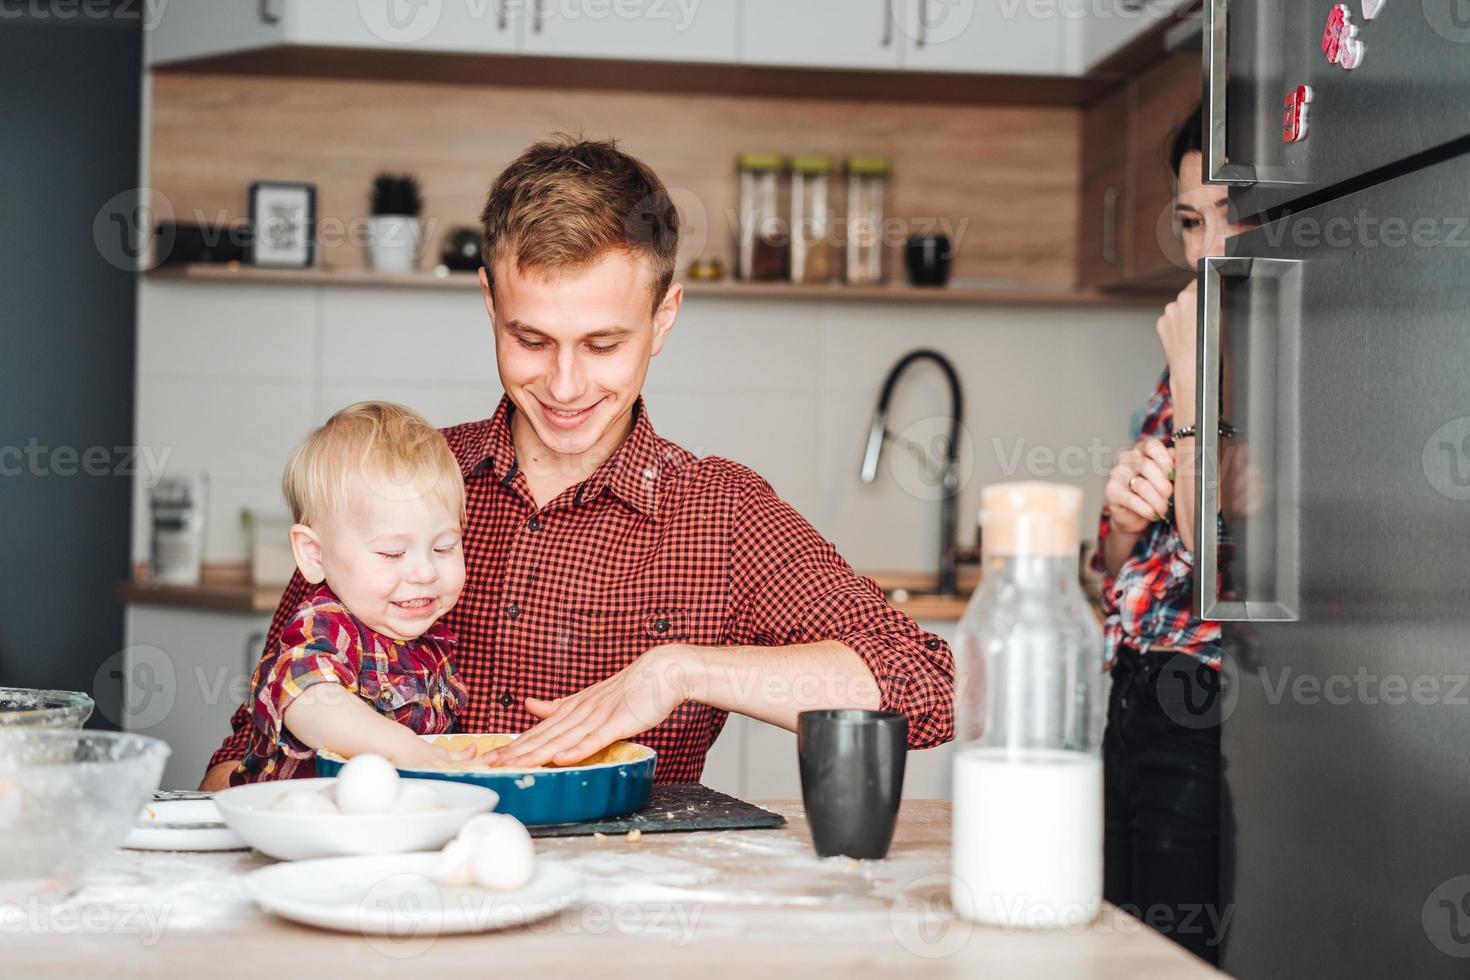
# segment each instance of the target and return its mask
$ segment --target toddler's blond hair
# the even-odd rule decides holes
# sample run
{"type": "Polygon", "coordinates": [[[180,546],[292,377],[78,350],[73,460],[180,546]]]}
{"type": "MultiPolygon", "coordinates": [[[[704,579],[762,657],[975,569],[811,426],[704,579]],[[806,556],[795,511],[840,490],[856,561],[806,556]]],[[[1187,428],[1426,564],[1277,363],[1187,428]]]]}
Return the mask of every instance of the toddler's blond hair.
{"type": "Polygon", "coordinates": [[[282,487],[296,523],[318,526],[328,514],[338,513],[354,492],[376,492],[397,498],[425,492],[435,493],[464,521],[464,486],[459,464],[442,435],[421,416],[403,405],[382,401],[362,401],[343,408],[304,439],[294,451],[286,467],[282,487]]]}

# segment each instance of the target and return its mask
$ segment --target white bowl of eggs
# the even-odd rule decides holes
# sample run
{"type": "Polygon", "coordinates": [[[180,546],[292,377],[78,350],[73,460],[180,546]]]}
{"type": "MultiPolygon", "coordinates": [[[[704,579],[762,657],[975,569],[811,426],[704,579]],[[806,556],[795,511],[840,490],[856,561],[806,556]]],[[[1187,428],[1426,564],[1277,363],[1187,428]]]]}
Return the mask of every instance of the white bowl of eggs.
{"type": "Polygon", "coordinates": [[[492,789],[444,780],[402,778],[392,764],[381,756],[366,754],[349,759],[336,777],[263,782],[233,787],[215,794],[214,799],[227,825],[256,850],[284,861],[339,856],[437,850],[453,839],[472,817],[493,810],[500,799],[492,789]]]}

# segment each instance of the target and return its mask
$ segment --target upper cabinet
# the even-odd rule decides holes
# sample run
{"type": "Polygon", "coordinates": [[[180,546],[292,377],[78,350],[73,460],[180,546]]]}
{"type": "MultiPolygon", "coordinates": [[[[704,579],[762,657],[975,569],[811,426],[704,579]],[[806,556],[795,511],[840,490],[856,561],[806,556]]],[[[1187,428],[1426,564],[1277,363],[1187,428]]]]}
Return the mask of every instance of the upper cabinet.
{"type": "Polygon", "coordinates": [[[286,25],[287,43],[312,46],[404,49],[481,54],[512,54],[519,49],[524,14],[521,0],[451,0],[447,2],[412,2],[408,0],[266,0],[261,7],[278,7],[286,25]]]}
{"type": "MultiPolygon", "coordinates": [[[[1065,66],[1067,73],[1077,75],[1085,74],[1096,68],[1104,61],[1159,24],[1172,20],[1178,11],[1198,3],[1198,0],[1090,0],[1092,2],[1072,5],[1065,26],[1065,66]]],[[[1069,4],[1059,3],[1057,9],[1067,8],[1069,4]]]]}
{"type": "Polygon", "coordinates": [[[821,69],[1051,76],[1082,75],[1146,31],[1175,17],[1177,9],[1199,0],[931,0],[182,0],[158,5],[145,39],[149,65],[163,65],[266,48],[323,47],[788,67],[821,69]]]}
{"type": "Polygon", "coordinates": [[[743,39],[743,62],[756,65],[856,69],[896,69],[901,66],[904,47],[902,8],[909,0],[741,0],[741,32],[743,39]]]}
{"type": "Polygon", "coordinates": [[[1195,53],[1173,54],[1084,109],[1081,132],[1081,200],[1078,235],[1078,282],[1082,287],[1167,291],[1180,289],[1193,278],[1175,230],[1173,213],[1174,177],[1169,153],[1175,132],[1201,102],[1201,57],[1195,53]]]}
{"type": "Polygon", "coordinates": [[[534,55],[689,62],[732,63],[738,61],[739,0],[525,0],[526,8],[522,52],[534,55]]]}
{"type": "Polygon", "coordinates": [[[438,3],[338,0],[191,0],[186,3],[161,4],[149,31],[145,31],[145,57],[150,66],[282,45],[419,50],[482,54],[512,54],[520,50],[524,0],[468,0],[438,3]]]}
{"type": "Polygon", "coordinates": [[[916,70],[1008,74],[1061,74],[1063,69],[1061,54],[1064,20],[1059,14],[1060,4],[1026,2],[1022,0],[978,0],[964,3],[953,0],[910,0],[906,5],[906,40],[905,67],[916,70]]]}
{"type": "Polygon", "coordinates": [[[1062,20],[1055,10],[1017,0],[806,0],[743,0],[741,7],[742,60],[747,64],[814,68],[939,71],[1006,74],[1013,73],[1058,74],[1061,69],[1062,20]]]}

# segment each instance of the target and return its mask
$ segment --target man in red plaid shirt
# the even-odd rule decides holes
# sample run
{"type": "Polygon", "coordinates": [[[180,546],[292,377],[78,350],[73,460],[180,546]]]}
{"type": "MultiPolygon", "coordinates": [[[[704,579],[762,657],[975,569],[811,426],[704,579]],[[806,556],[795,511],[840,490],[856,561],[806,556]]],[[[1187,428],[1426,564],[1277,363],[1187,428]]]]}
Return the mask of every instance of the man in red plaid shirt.
{"type": "MultiPolygon", "coordinates": [[[[677,316],[684,293],[673,277],[679,232],[676,211],[656,174],[609,143],[557,139],[532,146],[496,179],[482,214],[482,286],[494,333],[503,398],[493,418],[444,430],[463,471],[467,494],[466,585],[460,602],[444,619],[458,638],[454,664],[471,697],[456,726],[466,732],[525,732],[493,762],[518,766],[572,763],[619,739],[634,738],[656,749],[660,782],[694,781],[730,710],[793,730],[801,711],[844,707],[894,710],[907,715],[911,748],[932,747],[953,737],[954,660],[947,644],[889,606],[873,581],[856,575],[828,542],[751,470],[727,459],[697,457],[656,434],[640,395],[651,358],[659,353],[677,316]]],[[[233,718],[234,732],[214,755],[201,789],[222,788],[253,736],[243,707],[233,718]]],[[[266,658],[308,590],[299,574],[284,592],[266,643],[266,658]]]]}

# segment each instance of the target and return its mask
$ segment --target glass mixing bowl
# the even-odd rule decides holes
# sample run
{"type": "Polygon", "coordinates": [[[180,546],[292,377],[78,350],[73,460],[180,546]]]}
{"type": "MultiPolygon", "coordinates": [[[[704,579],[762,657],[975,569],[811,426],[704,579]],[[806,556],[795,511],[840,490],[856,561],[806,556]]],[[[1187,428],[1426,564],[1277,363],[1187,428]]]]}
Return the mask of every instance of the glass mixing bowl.
{"type": "Polygon", "coordinates": [[[115,850],[123,841],[158,785],[170,748],[159,739],[130,733],[72,730],[0,728],[0,905],[24,902],[31,899],[54,900],[72,892],[88,869],[115,850]]]}
{"type": "Polygon", "coordinates": [[[94,700],[83,692],[0,687],[0,730],[12,727],[80,729],[94,710],[94,700]]]}

